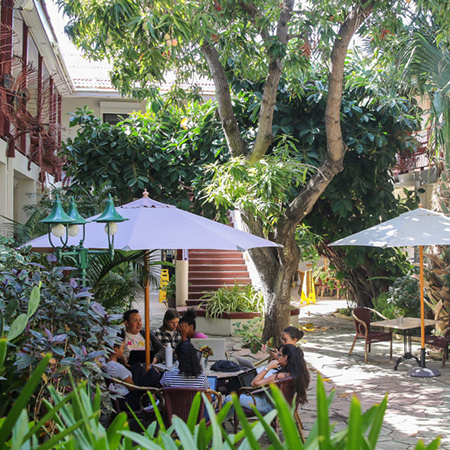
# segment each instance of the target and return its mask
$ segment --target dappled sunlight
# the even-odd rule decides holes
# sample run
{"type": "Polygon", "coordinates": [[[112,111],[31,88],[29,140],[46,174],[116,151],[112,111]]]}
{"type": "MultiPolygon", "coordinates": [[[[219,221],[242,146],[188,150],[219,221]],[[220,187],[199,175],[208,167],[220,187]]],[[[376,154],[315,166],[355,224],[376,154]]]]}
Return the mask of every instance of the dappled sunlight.
{"type": "MultiPolygon", "coordinates": [[[[393,359],[389,360],[389,342],[374,343],[369,354],[368,364],[364,362],[364,341],[359,338],[350,357],[348,355],[354,336],[353,322],[328,315],[313,318],[316,331],[306,333],[302,345],[306,359],[311,369],[313,383],[310,392],[309,404],[302,407],[302,415],[307,423],[313,422],[315,413],[315,400],[313,396],[317,371],[324,377],[327,393],[334,388],[336,392],[330,411],[330,418],[336,425],[336,431],[344,427],[348,419],[350,404],[353,395],[357,396],[364,411],[380,401],[388,393],[388,408],[386,412],[378,448],[414,448],[417,439],[423,439],[427,444],[439,435],[443,436],[441,448],[450,448],[450,439],[446,437],[448,406],[450,395],[450,368],[441,370],[439,362],[426,362],[429,366],[439,368],[443,376],[436,378],[412,378],[407,375],[407,371],[416,365],[415,360],[408,360],[401,363],[396,372],[393,368],[397,359],[404,353],[403,341],[394,339],[393,346],[393,359]]],[[[413,341],[413,353],[418,355],[420,344],[413,341]]],[[[301,321],[306,323],[309,318],[305,318],[301,321]]]]}

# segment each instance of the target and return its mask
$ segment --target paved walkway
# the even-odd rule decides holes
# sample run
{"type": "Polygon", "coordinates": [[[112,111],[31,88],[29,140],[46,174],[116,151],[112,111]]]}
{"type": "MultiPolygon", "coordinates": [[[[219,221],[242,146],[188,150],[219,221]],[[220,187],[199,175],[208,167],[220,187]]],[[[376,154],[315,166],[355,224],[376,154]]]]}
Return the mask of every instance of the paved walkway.
{"type": "MultiPolygon", "coordinates": [[[[333,313],[338,305],[335,301],[319,301],[317,305],[313,305],[303,308],[300,320],[301,325],[312,323],[316,330],[306,333],[303,346],[308,364],[326,379],[327,390],[336,389],[335,399],[331,407],[330,416],[338,431],[346,424],[352,395],[357,395],[364,410],[381,401],[388,392],[388,405],[378,445],[378,449],[413,449],[420,438],[427,444],[440,435],[442,449],[450,449],[450,438],[448,434],[448,416],[450,401],[450,367],[441,368],[441,361],[427,361],[427,366],[441,370],[441,376],[434,378],[413,378],[407,375],[408,368],[415,367],[411,360],[401,363],[397,371],[392,370],[394,363],[389,360],[389,343],[373,343],[368,363],[364,362],[363,340],[358,341],[351,357],[347,355],[354,337],[354,322],[333,313]]],[[[315,419],[314,381],[308,405],[304,407],[302,415],[306,428],[310,428],[315,419]]],[[[394,360],[403,353],[403,340],[396,340],[394,344],[393,354],[394,360]]],[[[413,350],[418,356],[419,344],[413,341],[413,350]]]]}
{"type": "MultiPolygon", "coordinates": [[[[302,345],[311,373],[312,382],[309,393],[309,402],[301,408],[301,416],[307,433],[316,419],[315,391],[317,372],[325,379],[326,391],[336,390],[335,398],[330,409],[331,422],[335,424],[335,431],[342,429],[347,423],[352,395],[357,395],[364,410],[381,401],[387,392],[389,401],[377,449],[413,449],[420,438],[427,444],[438,436],[442,436],[441,449],[450,449],[450,438],[448,434],[450,395],[450,364],[444,369],[439,361],[427,361],[428,366],[440,370],[442,376],[434,378],[412,378],[407,375],[407,370],[415,365],[410,361],[401,362],[397,372],[393,370],[394,360],[403,353],[403,340],[394,341],[393,361],[389,361],[389,343],[377,343],[373,344],[368,363],[364,362],[363,340],[358,341],[351,357],[347,355],[354,337],[354,327],[353,322],[334,313],[338,309],[346,306],[346,301],[328,300],[318,300],[317,304],[301,307],[300,325],[313,324],[314,330],[306,332],[302,345]]],[[[151,321],[152,329],[156,328],[161,322],[165,309],[164,305],[157,303],[157,295],[151,294],[151,321]]],[[[242,349],[238,338],[227,338],[227,348],[241,354],[248,353],[246,349],[242,349]]],[[[419,345],[413,342],[413,351],[418,355],[419,345]]],[[[254,355],[257,359],[262,355],[254,355]]]]}

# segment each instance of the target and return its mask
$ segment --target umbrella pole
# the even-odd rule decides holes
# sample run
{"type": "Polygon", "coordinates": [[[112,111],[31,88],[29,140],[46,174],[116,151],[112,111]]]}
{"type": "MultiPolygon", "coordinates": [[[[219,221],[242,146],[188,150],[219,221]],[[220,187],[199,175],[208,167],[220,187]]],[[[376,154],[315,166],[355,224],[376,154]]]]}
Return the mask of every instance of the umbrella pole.
{"type": "Polygon", "coordinates": [[[426,367],[425,354],[425,324],[424,320],[425,316],[424,309],[424,286],[423,253],[423,246],[419,246],[420,260],[420,300],[421,322],[421,367],[424,368],[426,367]]]}
{"type": "Polygon", "coordinates": [[[423,246],[419,246],[420,262],[419,260],[420,268],[420,300],[421,322],[421,367],[417,368],[413,368],[408,371],[408,375],[415,377],[431,377],[440,376],[440,372],[435,369],[426,368],[425,353],[425,324],[424,301],[424,274],[423,251],[423,246]]]}
{"type": "Polygon", "coordinates": [[[145,349],[146,369],[147,372],[150,368],[151,361],[150,360],[150,303],[149,280],[148,272],[149,270],[149,265],[148,263],[149,253],[147,249],[144,259],[145,274],[144,289],[144,304],[145,326],[145,349]]]}

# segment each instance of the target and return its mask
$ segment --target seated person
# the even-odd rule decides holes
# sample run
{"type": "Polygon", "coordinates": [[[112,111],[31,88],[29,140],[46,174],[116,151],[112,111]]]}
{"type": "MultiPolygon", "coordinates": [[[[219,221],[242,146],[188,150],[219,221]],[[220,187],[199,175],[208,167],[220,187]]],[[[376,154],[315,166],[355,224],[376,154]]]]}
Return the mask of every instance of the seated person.
{"type": "Polygon", "coordinates": [[[283,345],[287,345],[290,344],[295,346],[297,345],[299,340],[303,338],[304,334],[304,332],[298,328],[294,326],[288,326],[282,331],[281,336],[281,340],[283,345]]]}
{"type": "MultiPolygon", "coordinates": [[[[146,372],[144,366],[140,364],[135,365],[129,370],[117,361],[122,357],[124,352],[125,342],[123,341],[114,345],[113,352],[109,354],[109,357],[102,369],[109,377],[118,379],[137,386],[159,387],[160,373],[153,368],[146,372]]],[[[140,399],[142,395],[142,391],[133,391],[132,389],[117,383],[111,383],[109,386],[109,391],[119,396],[119,403],[122,410],[127,410],[126,404],[127,402],[134,411],[140,409],[140,399]]]]}
{"type": "MultiPolygon", "coordinates": [[[[304,354],[302,349],[298,346],[298,342],[303,338],[304,332],[298,328],[294,326],[289,326],[282,330],[281,339],[282,345],[292,345],[296,346],[297,350],[302,358],[304,358],[304,354]]],[[[278,350],[276,351],[271,351],[271,354],[269,360],[276,359],[278,350]]]]}
{"type": "MultiPolygon", "coordinates": [[[[126,364],[128,364],[128,360],[130,356],[130,352],[135,350],[144,352],[141,361],[145,361],[145,335],[142,329],[142,320],[138,310],[134,309],[125,312],[124,316],[125,332],[125,348],[123,358],[126,364]]],[[[163,346],[152,332],[150,332],[150,352],[154,355],[151,364],[155,364],[164,360],[164,354],[165,350],[163,346]]]]}
{"type": "Polygon", "coordinates": [[[178,311],[173,308],[169,308],[165,313],[162,326],[154,331],[154,334],[159,341],[166,347],[169,342],[174,350],[182,339],[181,335],[178,328],[179,324],[180,316],[178,311]]]}
{"type": "Polygon", "coordinates": [[[183,341],[175,348],[175,354],[178,360],[178,367],[170,371],[166,371],[160,381],[160,384],[164,387],[192,387],[200,389],[209,389],[209,382],[200,364],[197,351],[189,341],[183,341]]]}
{"type": "Polygon", "coordinates": [[[179,323],[179,329],[181,336],[181,340],[184,341],[189,340],[193,338],[203,339],[207,339],[209,337],[204,334],[200,332],[196,331],[196,322],[195,320],[196,316],[195,312],[193,308],[189,308],[184,315],[180,318],[179,323]]]}
{"type": "MultiPolygon", "coordinates": [[[[250,385],[254,387],[267,385],[281,379],[291,377],[295,378],[296,382],[296,391],[298,399],[302,404],[307,402],[307,396],[306,391],[309,385],[310,379],[309,373],[304,360],[293,345],[281,345],[278,358],[273,360],[260,372],[255,376],[250,385]],[[276,370],[274,374],[268,374],[272,369],[276,370]]],[[[253,394],[255,398],[256,408],[263,414],[270,412],[274,407],[268,396],[263,392],[253,394]]],[[[250,409],[250,404],[254,404],[252,396],[243,394],[238,398],[243,408],[250,409]]],[[[226,396],[223,403],[231,401],[231,396],[226,396]]],[[[231,417],[231,409],[227,417],[231,417]]]]}

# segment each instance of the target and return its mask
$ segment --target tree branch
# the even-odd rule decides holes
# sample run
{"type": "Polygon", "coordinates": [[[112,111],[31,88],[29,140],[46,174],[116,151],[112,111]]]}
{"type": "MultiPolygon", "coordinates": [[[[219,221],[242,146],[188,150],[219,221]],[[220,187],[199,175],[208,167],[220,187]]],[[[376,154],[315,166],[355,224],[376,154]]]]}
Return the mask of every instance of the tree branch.
{"type": "Polygon", "coordinates": [[[219,56],[216,50],[209,42],[204,42],[201,48],[207,62],[215,87],[216,98],[218,103],[218,110],[220,118],[230,152],[235,157],[242,155],[246,155],[247,151],[247,144],[241,136],[238,124],[233,110],[229,85],[227,81],[224,69],[219,59],[219,56]]]}
{"type": "MultiPolygon", "coordinates": [[[[255,162],[264,156],[273,140],[273,136],[272,129],[276,98],[283,67],[283,60],[279,57],[273,57],[268,53],[270,63],[267,77],[265,82],[258,123],[258,131],[255,142],[251,151],[250,161],[255,162]]],[[[289,38],[288,29],[294,5],[294,0],[284,0],[281,7],[281,11],[277,26],[277,37],[280,44],[287,45],[289,38]]]]}
{"type": "Polygon", "coordinates": [[[374,4],[373,0],[361,4],[351,11],[342,25],[334,43],[331,55],[331,66],[329,76],[329,82],[327,104],[325,115],[325,119],[327,143],[327,153],[317,171],[310,179],[307,185],[291,203],[285,214],[295,225],[311,212],[312,208],[329,183],[336,174],[343,170],[343,162],[347,148],[343,140],[340,116],[340,112],[342,101],[344,65],[349,43],[359,27],[372,12],[374,4]]]}
{"type": "MultiPolygon", "coordinates": [[[[239,4],[243,11],[244,11],[249,14],[249,15],[254,25],[256,21],[255,19],[259,16],[261,16],[261,12],[258,9],[253,2],[249,2],[249,3],[241,1],[240,0],[239,4]]],[[[263,28],[258,28],[258,30],[264,42],[269,37],[269,33],[267,29],[263,28]]]]}

